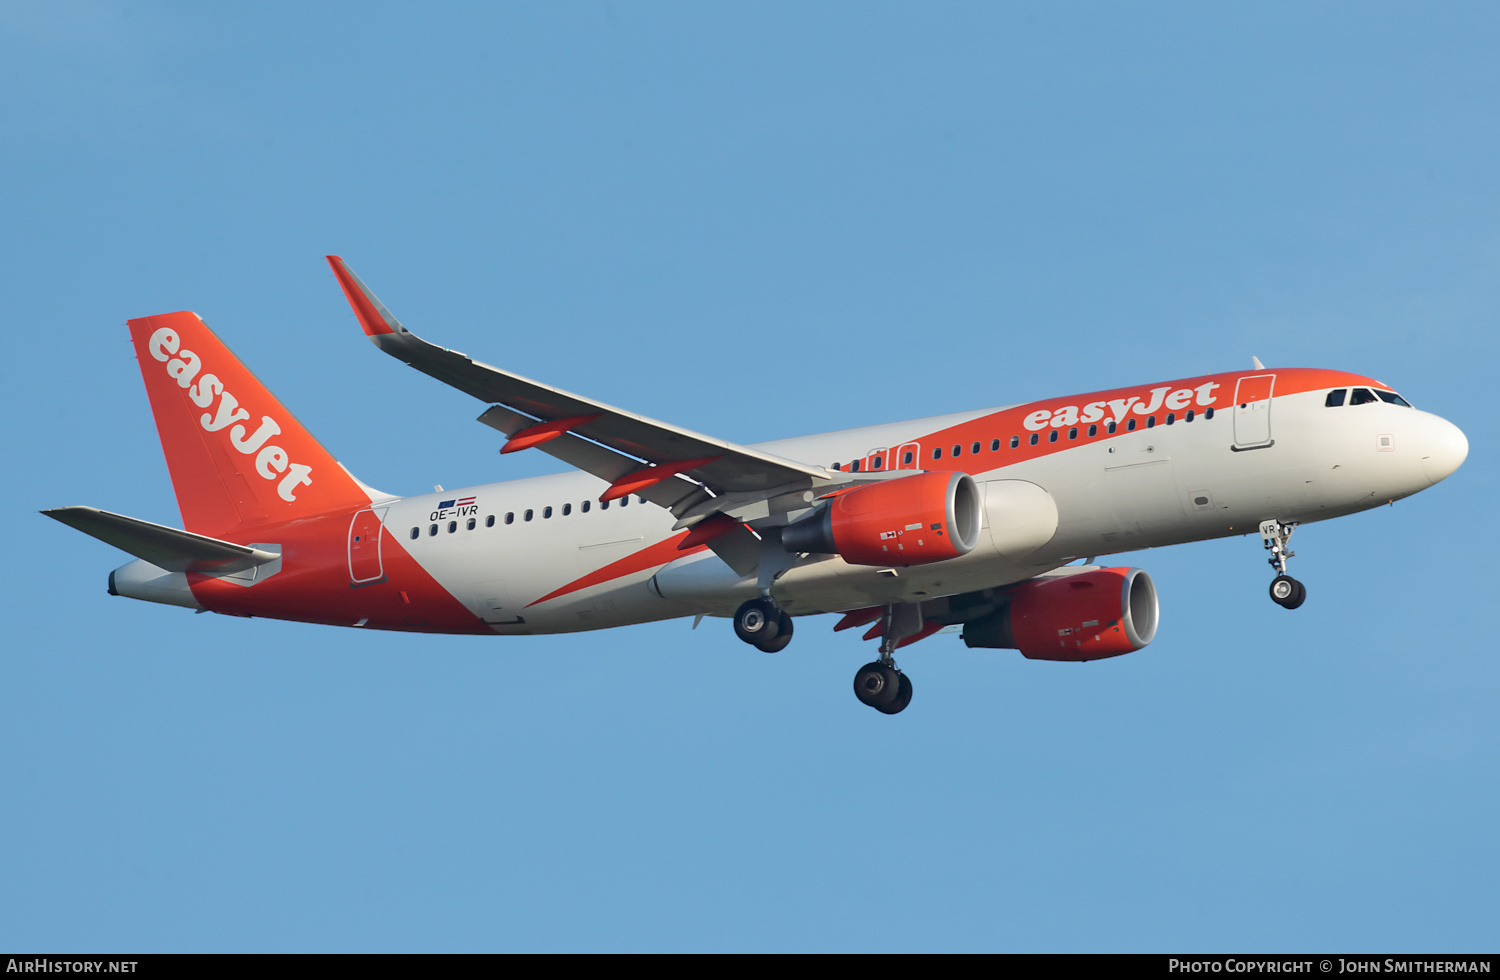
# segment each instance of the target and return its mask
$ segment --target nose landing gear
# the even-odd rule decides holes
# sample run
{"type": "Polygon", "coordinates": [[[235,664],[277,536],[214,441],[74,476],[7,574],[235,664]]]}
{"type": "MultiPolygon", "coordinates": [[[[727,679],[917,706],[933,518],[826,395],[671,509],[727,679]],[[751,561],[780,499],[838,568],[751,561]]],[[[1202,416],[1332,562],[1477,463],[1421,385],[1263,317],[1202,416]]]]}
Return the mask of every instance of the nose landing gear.
{"type": "Polygon", "coordinates": [[[1283,523],[1273,520],[1262,521],[1259,527],[1264,547],[1272,553],[1268,561],[1277,572],[1269,588],[1271,599],[1286,609],[1296,609],[1302,605],[1306,597],[1306,588],[1302,583],[1286,574],[1287,560],[1295,556],[1295,552],[1288,550],[1288,543],[1297,525],[1295,522],[1283,523]]]}

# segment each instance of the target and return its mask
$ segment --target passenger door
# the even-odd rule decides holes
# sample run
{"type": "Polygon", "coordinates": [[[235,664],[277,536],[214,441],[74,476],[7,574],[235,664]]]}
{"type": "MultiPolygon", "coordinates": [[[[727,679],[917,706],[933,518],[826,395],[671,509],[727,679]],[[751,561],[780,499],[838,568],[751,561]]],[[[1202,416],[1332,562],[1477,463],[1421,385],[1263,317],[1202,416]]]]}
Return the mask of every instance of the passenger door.
{"type": "Polygon", "coordinates": [[[1234,402],[1234,449],[1239,450],[1267,447],[1272,444],[1270,412],[1275,378],[1274,374],[1241,377],[1236,384],[1234,402]]]}
{"type": "Polygon", "coordinates": [[[375,583],[384,580],[381,546],[382,528],[387,508],[375,509],[366,509],[356,512],[352,518],[348,538],[348,551],[351,585],[358,587],[375,583]]]}

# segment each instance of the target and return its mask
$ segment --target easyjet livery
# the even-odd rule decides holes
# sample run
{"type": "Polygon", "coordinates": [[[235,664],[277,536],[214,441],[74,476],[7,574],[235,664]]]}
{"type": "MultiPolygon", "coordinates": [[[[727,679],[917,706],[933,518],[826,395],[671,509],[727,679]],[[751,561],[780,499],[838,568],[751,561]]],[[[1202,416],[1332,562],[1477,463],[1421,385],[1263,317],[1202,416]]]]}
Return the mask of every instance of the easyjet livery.
{"type": "Polygon", "coordinates": [[[364,331],[379,349],[488,405],[478,419],[505,436],[500,453],[534,449],[568,463],[572,472],[408,497],[380,493],[348,473],[193,312],[179,312],[128,321],[185,528],[180,530],[78,505],[43,512],[137,557],[109,574],[109,593],[220,613],[372,629],[507,635],[583,631],[685,616],[729,616],[739,638],[767,653],[786,648],[797,616],[841,612],[835,630],[867,626],[880,651],[853,679],[858,700],[889,715],[903,711],[913,695],[910,679],[895,666],[894,651],[952,625],[970,647],[1015,649],[1036,660],[1088,661],[1140,650],[1159,627],[1156,588],[1144,570],[1095,564],[1095,556],[1252,532],[1270,553],[1272,600],[1291,610],[1304,603],[1306,588],[1286,572],[1295,527],[1392,503],[1447,478],[1467,457],[1467,438],[1450,422],[1413,407],[1385,383],[1342,371],[1299,368],[1230,372],[744,446],[713,438],[542,384],[424,341],[401,325],[338,256],[328,257],[364,331]]]}

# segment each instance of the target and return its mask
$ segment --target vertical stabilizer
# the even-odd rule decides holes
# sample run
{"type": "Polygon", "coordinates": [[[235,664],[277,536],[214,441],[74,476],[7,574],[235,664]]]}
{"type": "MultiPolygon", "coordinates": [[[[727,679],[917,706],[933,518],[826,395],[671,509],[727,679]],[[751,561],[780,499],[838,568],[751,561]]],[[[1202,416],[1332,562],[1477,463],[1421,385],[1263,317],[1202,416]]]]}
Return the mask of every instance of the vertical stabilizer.
{"type": "Polygon", "coordinates": [[[219,537],[238,527],[289,520],[338,509],[368,506],[371,497],[202,322],[190,311],[129,320],[130,331],[186,530],[219,537]]]}

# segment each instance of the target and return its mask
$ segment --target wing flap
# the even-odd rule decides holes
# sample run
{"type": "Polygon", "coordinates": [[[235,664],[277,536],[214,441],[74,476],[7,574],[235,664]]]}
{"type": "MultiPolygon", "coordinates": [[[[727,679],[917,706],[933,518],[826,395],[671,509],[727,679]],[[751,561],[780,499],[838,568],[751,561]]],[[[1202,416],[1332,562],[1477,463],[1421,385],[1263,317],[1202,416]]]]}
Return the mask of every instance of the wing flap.
{"type": "Polygon", "coordinates": [[[193,572],[209,574],[226,574],[266,564],[279,558],[278,554],[85,506],[70,506],[40,511],[45,515],[114,546],[169,572],[193,572]]]}

